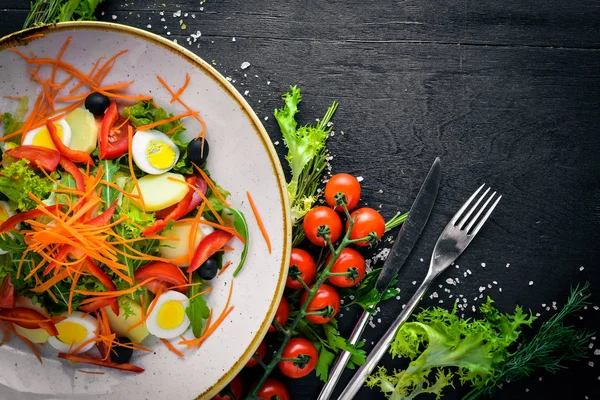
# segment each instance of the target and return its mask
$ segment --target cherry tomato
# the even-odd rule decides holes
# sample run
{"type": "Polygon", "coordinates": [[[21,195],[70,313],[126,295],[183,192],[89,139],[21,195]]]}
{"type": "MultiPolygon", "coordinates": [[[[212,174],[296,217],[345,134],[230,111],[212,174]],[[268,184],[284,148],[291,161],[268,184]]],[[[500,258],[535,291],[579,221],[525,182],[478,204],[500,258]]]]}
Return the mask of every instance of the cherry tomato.
{"type": "MultiPolygon", "coordinates": [[[[332,316],[326,317],[319,315],[310,315],[306,316],[306,319],[311,322],[317,324],[324,324],[330,321],[338,312],[340,308],[340,296],[334,288],[326,284],[322,284],[319,288],[315,296],[309,305],[307,309],[308,312],[322,310],[329,306],[333,308],[334,312],[332,316]]],[[[304,304],[308,297],[308,292],[304,292],[301,298],[301,303],[304,304]]]]}
{"type": "MultiPolygon", "coordinates": [[[[276,321],[282,326],[284,326],[289,318],[290,311],[289,304],[285,297],[282,297],[274,319],[276,321]]],[[[271,325],[268,330],[270,332],[276,332],[278,329],[273,325],[271,325]]]]}
{"type": "Polygon", "coordinates": [[[123,117],[118,114],[117,106],[114,100],[107,109],[102,119],[100,132],[98,137],[99,157],[101,159],[115,159],[126,153],[128,149],[128,131],[132,125],[123,117]]]}
{"type": "Polygon", "coordinates": [[[347,204],[346,206],[348,210],[353,210],[358,204],[361,192],[361,186],[357,179],[352,175],[341,173],[342,174],[337,174],[331,177],[327,183],[325,189],[325,198],[328,205],[337,211],[343,211],[342,207],[336,205],[335,196],[338,193],[343,193],[346,198],[347,204]]]}
{"type": "MultiPolygon", "coordinates": [[[[229,384],[228,387],[224,388],[221,392],[223,392],[227,389],[229,389],[236,399],[240,399],[243,391],[242,381],[240,377],[236,376],[229,384]]],[[[231,400],[231,397],[228,395],[222,395],[219,393],[212,398],[212,400],[231,400]]]]}
{"type": "Polygon", "coordinates": [[[292,361],[281,361],[277,364],[280,370],[285,376],[292,378],[301,378],[306,376],[313,371],[316,366],[318,359],[318,353],[316,347],[308,340],[304,338],[291,338],[282,353],[282,358],[295,358],[301,355],[306,355],[311,359],[301,368],[292,361]]]}
{"type": "MultiPolygon", "coordinates": [[[[350,239],[359,239],[368,236],[371,232],[375,232],[378,238],[382,238],[385,232],[385,220],[377,211],[371,208],[361,208],[354,211],[351,215],[351,217],[356,217],[352,230],[350,234],[350,239]]],[[[369,246],[368,241],[362,241],[355,243],[358,246],[369,246]]],[[[346,224],[346,229],[349,229],[349,220],[346,224]]]]}
{"type": "MultiPolygon", "coordinates": [[[[300,276],[307,285],[310,285],[313,281],[316,274],[316,265],[314,260],[309,253],[304,250],[297,248],[293,248],[291,252],[290,267],[295,266],[300,270],[300,276]]],[[[286,287],[293,289],[300,289],[304,286],[298,281],[288,277],[286,283],[286,287]]]]}
{"type": "Polygon", "coordinates": [[[310,242],[318,246],[326,246],[326,243],[323,238],[318,236],[318,230],[319,226],[325,225],[329,227],[330,231],[330,236],[332,243],[336,242],[340,237],[342,229],[342,224],[339,215],[329,207],[322,206],[318,206],[309,211],[304,218],[303,222],[303,226],[306,236],[310,242]]]}
{"type": "Polygon", "coordinates": [[[32,145],[23,145],[7,150],[4,155],[7,157],[11,157],[18,160],[25,159],[38,168],[42,168],[48,172],[54,172],[59,163],[60,159],[60,154],[58,151],[44,147],[32,145]]]}
{"type": "MultiPolygon", "coordinates": [[[[263,360],[266,355],[267,351],[267,345],[265,340],[263,340],[260,344],[256,351],[253,355],[257,355],[260,359],[261,360],[263,360]]],[[[257,360],[253,356],[247,363],[245,367],[253,367],[259,364],[257,360]]]]}
{"type": "MultiPolygon", "coordinates": [[[[347,273],[351,268],[355,268],[357,275],[354,280],[347,276],[331,276],[328,278],[329,282],[338,287],[352,287],[361,282],[365,275],[365,271],[366,267],[364,258],[359,252],[351,248],[344,248],[330,270],[333,273],[347,273]]],[[[331,254],[326,262],[329,263],[332,257],[331,254]]]]}
{"type": "Polygon", "coordinates": [[[277,398],[280,400],[290,400],[290,396],[288,391],[284,384],[279,381],[272,378],[267,378],[263,384],[260,388],[257,393],[257,397],[263,400],[271,400],[277,398]]]}

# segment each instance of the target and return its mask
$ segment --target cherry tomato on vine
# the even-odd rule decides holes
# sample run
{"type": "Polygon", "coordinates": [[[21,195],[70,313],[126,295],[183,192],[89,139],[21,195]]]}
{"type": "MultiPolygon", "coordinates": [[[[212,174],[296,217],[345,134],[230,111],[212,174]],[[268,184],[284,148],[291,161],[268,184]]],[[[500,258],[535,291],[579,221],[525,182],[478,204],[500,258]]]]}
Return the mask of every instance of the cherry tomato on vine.
{"type": "Polygon", "coordinates": [[[265,340],[263,340],[260,344],[253,356],[247,363],[244,367],[253,367],[259,364],[254,355],[258,356],[260,360],[263,360],[266,355],[267,351],[267,344],[265,340]]]}
{"type": "Polygon", "coordinates": [[[319,206],[310,210],[305,216],[303,222],[303,226],[306,236],[310,242],[318,246],[326,246],[326,242],[322,237],[318,236],[318,230],[319,226],[325,225],[329,227],[330,231],[329,235],[332,243],[336,242],[340,237],[342,229],[342,225],[340,217],[333,209],[323,206],[319,206]]]}
{"type": "MultiPolygon", "coordinates": [[[[220,392],[222,393],[229,389],[236,399],[238,399],[241,397],[243,389],[241,377],[237,376],[229,383],[229,385],[220,392]]],[[[219,393],[212,398],[212,400],[232,400],[230,396],[226,394],[222,395],[219,393]]]]}
{"type": "MultiPolygon", "coordinates": [[[[344,248],[330,270],[331,273],[348,273],[353,268],[355,268],[353,280],[350,276],[331,276],[328,278],[329,282],[338,287],[352,287],[361,282],[365,275],[365,271],[366,267],[364,258],[359,252],[351,248],[344,248]]],[[[331,254],[328,258],[327,263],[332,259],[331,254]]]]}
{"type": "MultiPolygon", "coordinates": [[[[312,283],[316,274],[316,265],[314,260],[310,254],[304,250],[297,248],[293,248],[291,252],[290,267],[296,266],[300,272],[300,276],[304,282],[308,285],[312,283]]],[[[298,281],[288,277],[286,283],[286,287],[293,289],[300,289],[304,286],[298,281]]]]}
{"type": "Polygon", "coordinates": [[[328,205],[337,211],[343,211],[342,207],[336,205],[335,196],[338,193],[344,193],[347,202],[346,206],[348,210],[353,210],[357,206],[360,199],[361,189],[360,183],[358,181],[354,176],[344,173],[334,175],[330,178],[326,185],[324,193],[328,205]]]}
{"type": "Polygon", "coordinates": [[[282,354],[282,358],[296,358],[306,356],[310,357],[302,367],[296,364],[292,361],[281,361],[277,364],[280,370],[285,376],[292,378],[301,378],[306,376],[313,371],[316,366],[318,359],[318,353],[316,347],[308,340],[304,338],[291,338],[287,344],[282,354]]]}
{"type": "MultiPolygon", "coordinates": [[[[317,324],[324,324],[330,321],[339,312],[340,306],[340,296],[334,288],[326,284],[322,284],[319,288],[315,296],[310,303],[307,309],[308,312],[320,311],[330,306],[334,311],[331,316],[313,315],[307,315],[306,319],[311,322],[317,324]]],[[[308,297],[308,292],[305,291],[301,298],[301,304],[305,303],[308,297]]]]}
{"type": "Polygon", "coordinates": [[[276,398],[280,400],[290,400],[289,392],[283,383],[279,381],[272,378],[267,378],[263,384],[260,388],[257,393],[257,397],[262,400],[270,400],[276,398]]]}
{"type": "MultiPolygon", "coordinates": [[[[350,239],[359,239],[368,236],[371,232],[375,232],[378,238],[381,239],[385,232],[385,220],[377,211],[371,208],[360,208],[351,213],[351,217],[356,217],[352,230],[350,234],[350,239]]],[[[362,241],[355,243],[358,246],[369,246],[368,241],[362,241]]],[[[346,224],[346,229],[349,229],[349,220],[346,224]]]]}
{"type": "MultiPolygon", "coordinates": [[[[274,319],[274,321],[277,321],[281,326],[285,325],[289,317],[290,311],[289,304],[285,297],[282,297],[274,319]]],[[[276,332],[278,329],[273,325],[271,325],[268,330],[268,332],[276,332]]]]}

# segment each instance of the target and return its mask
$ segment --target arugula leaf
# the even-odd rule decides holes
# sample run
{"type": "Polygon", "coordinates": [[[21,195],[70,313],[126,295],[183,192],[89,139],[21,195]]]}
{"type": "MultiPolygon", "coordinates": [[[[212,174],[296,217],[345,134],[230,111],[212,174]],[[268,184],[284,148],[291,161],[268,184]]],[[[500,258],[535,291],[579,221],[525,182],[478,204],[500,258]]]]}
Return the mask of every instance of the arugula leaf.
{"type": "Polygon", "coordinates": [[[243,213],[238,210],[230,208],[222,211],[228,216],[233,218],[233,225],[235,229],[244,239],[244,248],[241,255],[239,263],[233,274],[235,278],[243,266],[247,255],[249,244],[248,225],[245,217],[243,213]]]}
{"type": "MultiPolygon", "coordinates": [[[[202,335],[205,321],[210,316],[210,311],[203,296],[196,296],[200,291],[200,285],[190,286],[188,297],[194,297],[190,302],[189,306],[186,309],[186,313],[190,321],[191,321],[192,331],[195,337],[198,338],[202,335]]],[[[202,281],[194,271],[192,280],[194,284],[202,281]]]]}
{"type": "MultiPolygon", "coordinates": [[[[99,160],[99,166],[102,165],[103,167],[103,179],[108,182],[113,182],[113,178],[118,170],[119,171],[120,167],[119,163],[112,160],[99,160]]],[[[120,193],[116,190],[107,185],[103,185],[101,197],[105,202],[105,207],[110,207],[114,201],[118,199],[120,193]]]]}
{"type": "Polygon", "coordinates": [[[53,188],[53,183],[49,178],[38,176],[30,166],[28,160],[22,159],[11,164],[5,167],[2,176],[0,176],[0,191],[10,200],[16,204],[18,209],[25,211],[31,210],[37,207],[37,203],[29,197],[29,192],[41,199],[47,199],[50,195],[53,188]]]}

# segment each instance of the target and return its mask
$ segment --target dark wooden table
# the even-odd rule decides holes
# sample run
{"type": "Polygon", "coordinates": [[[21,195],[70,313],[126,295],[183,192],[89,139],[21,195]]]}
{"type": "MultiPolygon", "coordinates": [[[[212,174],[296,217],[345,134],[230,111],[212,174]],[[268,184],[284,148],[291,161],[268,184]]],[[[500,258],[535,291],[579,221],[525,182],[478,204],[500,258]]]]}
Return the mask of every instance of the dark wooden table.
{"type": "MultiPolygon", "coordinates": [[[[440,279],[437,298],[426,297],[422,305],[450,307],[455,297],[463,293],[470,306],[480,304],[480,286],[507,312],[518,303],[547,319],[553,302],[562,305],[572,284],[588,280],[592,285],[595,304],[600,304],[600,240],[600,7],[595,0],[568,2],[556,0],[422,1],[305,0],[301,1],[247,0],[218,1],[170,0],[106,0],[99,19],[140,27],[174,40],[213,64],[222,74],[229,77],[263,120],[283,159],[285,151],[271,111],[280,105],[279,97],[291,83],[302,87],[305,100],[301,115],[306,123],[320,117],[334,99],[341,103],[335,118],[337,134],[329,141],[334,172],[346,172],[363,177],[363,199],[387,218],[399,210],[408,210],[435,156],[443,160],[443,178],[438,200],[425,232],[400,276],[401,299],[386,302],[365,335],[367,350],[384,331],[423,278],[435,239],[451,215],[476,187],[485,181],[505,196],[490,221],[457,264],[440,279]],[[459,277],[457,286],[447,285],[445,279],[459,277]],[[241,70],[244,61],[252,66],[241,70]]],[[[592,356],[556,376],[537,374],[525,381],[504,386],[495,399],[600,399],[600,356],[592,356]]],[[[28,0],[0,0],[0,36],[19,29],[27,13],[28,0]]],[[[315,399],[321,387],[316,378],[288,382],[294,400],[315,399]]],[[[590,306],[575,323],[600,331],[600,312],[590,306]]],[[[341,330],[347,334],[354,322],[355,310],[342,309],[341,330]]],[[[357,399],[383,398],[379,392],[363,389],[357,399]]],[[[389,367],[402,365],[389,359],[383,363],[389,367]]],[[[444,398],[460,398],[461,390],[444,398]]]]}

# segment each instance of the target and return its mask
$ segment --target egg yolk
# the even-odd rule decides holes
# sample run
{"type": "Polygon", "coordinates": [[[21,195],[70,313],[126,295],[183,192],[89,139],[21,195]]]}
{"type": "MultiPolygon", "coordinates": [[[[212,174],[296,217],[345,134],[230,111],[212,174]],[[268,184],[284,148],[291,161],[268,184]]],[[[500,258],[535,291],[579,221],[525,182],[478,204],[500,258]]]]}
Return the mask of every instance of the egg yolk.
{"type": "Polygon", "coordinates": [[[175,329],[183,323],[185,318],[185,310],[181,302],[174,300],[169,300],[163,304],[158,312],[157,317],[157,325],[161,328],[167,330],[175,329]]]}
{"type": "Polygon", "coordinates": [[[168,169],[175,163],[176,153],[170,146],[163,142],[158,140],[151,140],[148,145],[146,152],[146,156],[148,161],[152,167],[159,169],[168,169]]]}
{"type": "Polygon", "coordinates": [[[75,322],[69,321],[65,321],[55,325],[59,333],[57,337],[60,341],[68,345],[75,344],[82,342],[86,338],[87,334],[87,329],[83,326],[75,322]]]}
{"type": "Polygon", "coordinates": [[[0,206],[0,222],[4,222],[5,221],[9,218],[9,216],[8,212],[6,208],[2,206],[0,206]]]}
{"type": "MultiPolygon", "coordinates": [[[[37,146],[45,147],[47,148],[56,149],[56,148],[51,138],[47,127],[44,127],[38,131],[34,137],[31,144],[37,146]]],[[[57,129],[57,134],[62,141],[63,137],[63,129],[61,125],[56,123],[54,124],[57,129]]]]}

